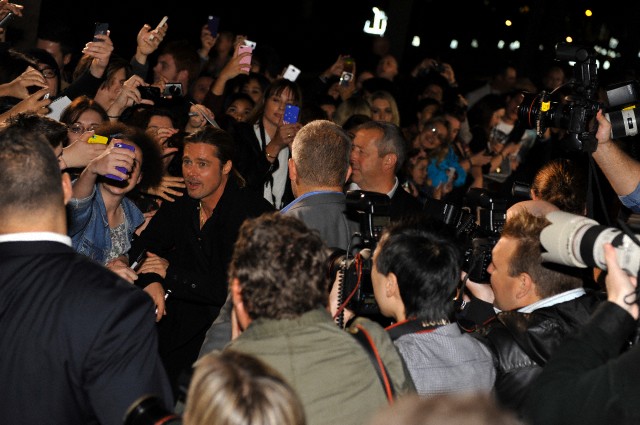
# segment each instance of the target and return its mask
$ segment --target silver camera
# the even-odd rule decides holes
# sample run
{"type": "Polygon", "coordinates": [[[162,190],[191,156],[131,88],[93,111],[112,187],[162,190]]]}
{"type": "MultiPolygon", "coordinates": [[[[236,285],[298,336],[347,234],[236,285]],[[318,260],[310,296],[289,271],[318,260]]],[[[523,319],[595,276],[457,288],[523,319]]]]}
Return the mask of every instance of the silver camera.
{"type": "Polygon", "coordinates": [[[608,242],[612,244],[616,251],[617,259],[620,266],[628,275],[636,276],[640,268],[640,247],[627,235],[618,229],[600,225],[594,220],[580,215],[576,215],[561,211],[553,211],[545,216],[552,223],[541,231],[540,240],[546,252],[542,254],[543,261],[583,268],[590,267],[597,267],[606,271],[603,245],[608,242]]]}

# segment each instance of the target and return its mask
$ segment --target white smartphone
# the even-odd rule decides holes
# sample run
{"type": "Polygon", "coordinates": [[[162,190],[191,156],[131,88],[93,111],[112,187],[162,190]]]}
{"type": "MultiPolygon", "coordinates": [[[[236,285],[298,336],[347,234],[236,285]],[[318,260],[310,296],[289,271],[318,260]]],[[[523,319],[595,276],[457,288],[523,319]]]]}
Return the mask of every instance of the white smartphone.
{"type": "Polygon", "coordinates": [[[301,72],[301,70],[293,65],[288,65],[288,66],[283,74],[283,78],[292,81],[296,81],[301,72]]]}
{"type": "MultiPolygon", "coordinates": [[[[155,29],[158,30],[165,25],[168,19],[168,16],[164,16],[155,29]]],[[[153,40],[155,37],[154,33],[153,35],[152,33],[149,38],[149,40],[153,40]]]]}
{"type": "Polygon", "coordinates": [[[244,41],[244,45],[251,47],[253,51],[256,47],[257,43],[253,41],[245,39],[244,41]]]}

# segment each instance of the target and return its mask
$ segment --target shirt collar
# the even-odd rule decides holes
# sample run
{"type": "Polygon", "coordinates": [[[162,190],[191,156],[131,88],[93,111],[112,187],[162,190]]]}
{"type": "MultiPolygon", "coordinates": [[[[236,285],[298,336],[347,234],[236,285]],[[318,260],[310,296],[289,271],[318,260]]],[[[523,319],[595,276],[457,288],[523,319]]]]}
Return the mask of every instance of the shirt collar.
{"type": "Polygon", "coordinates": [[[50,232],[24,232],[20,233],[12,233],[8,234],[0,235],[0,243],[5,242],[39,241],[50,241],[59,242],[71,247],[72,245],[70,237],[58,233],[50,232]]]}

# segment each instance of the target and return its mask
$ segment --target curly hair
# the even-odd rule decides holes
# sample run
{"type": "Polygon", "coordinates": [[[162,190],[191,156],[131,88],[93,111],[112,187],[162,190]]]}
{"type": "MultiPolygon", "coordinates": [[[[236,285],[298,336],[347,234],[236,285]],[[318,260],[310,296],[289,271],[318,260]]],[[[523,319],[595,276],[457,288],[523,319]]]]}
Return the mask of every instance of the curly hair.
{"type": "Polygon", "coordinates": [[[275,212],[245,221],[240,229],[229,270],[229,281],[238,279],[245,308],[252,319],[264,318],[273,319],[292,319],[316,308],[326,306],[328,299],[328,279],[325,271],[327,260],[325,247],[318,233],[307,228],[301,220],[275,212]]]}

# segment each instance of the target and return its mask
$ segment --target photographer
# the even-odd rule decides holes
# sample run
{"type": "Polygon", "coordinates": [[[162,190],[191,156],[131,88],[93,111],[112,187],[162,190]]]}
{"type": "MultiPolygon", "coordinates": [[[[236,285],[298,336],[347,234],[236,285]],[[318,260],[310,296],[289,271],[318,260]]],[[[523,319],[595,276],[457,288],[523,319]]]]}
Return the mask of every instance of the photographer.
{"type": "Polygon", "coordinates": [[[560,347],[533,386],[525,407],[525,412],[531,424],[601,424],[605,423],[626,424],[637,424],[640,419],[640,406],[637,402],[640,398],[640,369],[638,365],[640,358],[640,350],[637,345],[620,356],[620,349],[636,329],[638,317],[637,278],[628,276],[619,266],[614,249],[611,244],[604,244],[604,253],[608,274],[606,280],[608,300],[600,306],[578,335],[568,340],[560,347]]]}
{"type": "Polygon", "coordinates": [[[574,270],[544,263],[541,256],[540,233],[550,223],[546,218],[534,216],[525,210],[511,216],[505,225],[500,238],[492,252],[492,261],[488,268],[491,278],[491,286],[481,285],[494,296],[493,305],[499,312],[495,318],[477,331],[477,336],[487,343],[494,354],[497,371],[495,390],[498,399],[506,406],[519,411],[526,397],[531,382],[539,373],[565,337],[574,333],[589,317],[600,301],[596,294],[586,293],[582,286],[582,278],[574,276],[574,270]]]}
{"type": "Polygon", "coordinates": [[[636,213],[640,213],[640,163],[631,157],[615,142],[611,138],[611,125],[600,109],[596,116],[598,123],[598,129],[596,135],[598,142],[597,149],[593,154],[594,159],[606,177],[622,203],[636,213]]]}
{"type": "Polygon", "coordinates": [[[451,323],[454,308],[453,299],[460,273],[460,251],[452,237],[441,230],[436,230],[434,223],[424,220],[419,222],[401,222],[387,229],[383,235],[374,253],[371,276],[375,298],[383,315],[393,318],[396,323],[386,328],[403,358],[410,372],[419,394],[425,396],[456,392],[483,391],[489,392],[493,386],[496,374],[490,351],[479,341],[461,332],[456,323],[451,323]]]}

